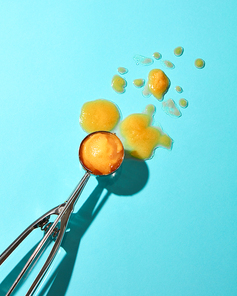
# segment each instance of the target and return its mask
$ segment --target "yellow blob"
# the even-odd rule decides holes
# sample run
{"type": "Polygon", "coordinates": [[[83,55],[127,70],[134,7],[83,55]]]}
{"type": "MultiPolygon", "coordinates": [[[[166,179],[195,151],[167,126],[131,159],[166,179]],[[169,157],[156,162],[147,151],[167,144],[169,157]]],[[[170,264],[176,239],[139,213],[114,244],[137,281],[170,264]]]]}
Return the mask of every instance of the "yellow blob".
{"type": "Polygon", "coordinates": [[[175,67],[173,63],[167,60],[165,60],[164,63],[166,66],[167,67],[171,69],[174,69],[175,67]]]}
{"type": "Polygon", "coordinates": [[[125,75],[128,71],[126,68],[122,67],[118,67],[118,69],[117,69],[119,73],[123,75],[124,73],[125,75]]]}
{"type": "MultiPolygon", "coordinates": [[[[161,129],[151,126],[152,117],[151,114],[137,113],[139,114],[132,114],[127,117],[121,122],[120,127],[120,131],[125,140],[125,146],[130,152],[132,156],[141,159],[148,159],[153,155],[154,149],[160,146],[165,147],[163,148],[171,149],[172,145],[172,139],[167,135],[163,133],[161,129]]],[[[150,106],[147,110],[151,110],[150,106]]]]}
{"type": "Polygon", "coordinates": [[[163,98],[164,94],[168,91],[169,85],[169,80],[165,73],[162,70],[158,69],[154,69],[150,71],[148,77],[148,84],[149,90],[152,94],[155,97],[159,100],[161,101],[163,98]]]}
{"type": "Polygon", "coordinates": [[[118,137],[114,134],[106,132],[98,132],[92,134],[85,138],[80,147],[79,154],[80,159],[84,167],[95,175],[107,175],[113,173],[121,164],[123,160],[124,156],[124,149],[122,144],[118,137]]]}
{"type": "Polygon", "coordinates": [[[145,113],[151,116],[152,117],[155,111],[155,106],[152,104],[150,104],[146,106],[145,110],[144,114],[145,113]]]}
{"type": "Polygon", "coordinates": [[[112,88],[118,93],[124,93],[125,91],[126,83],[125,79],[116,74],[116,75],[113,76],[111,86],[112,84],[112,88]]]}
{"type": "Polygon", "coordinates": [[[186,99],[182,98],[179,100],[179,103],[180,107],[185,108],[188,106],[188,101],[186,99]]]}
{"type": "Polygon", "coordinates": [[[134,86],[138,87],[139,88],[143,86],[145,82],[144,79],[134,79],[133,82],[134,86]]]}
{"type": "Polygon", "coordinates": [[[159,59],[161,59],[161,54],[158,52],[154,52],[153,55],[154,58],[158,60],[159,59]]]}
{"type": "Polygon", "coordinates": [[[183,90],[180,86],[176,86],[175,88],[178,93],[182,93],[183,91],[183,90]]]}
{"type": "Polygon", "coordinates": [[[180,56],[182,55],[184,51],[183,47],[179,46],[174,49],[174,54],[179,57],[180,56]]]}
{"type": "Polygon", "coordinates": [[[86,102],[82,107],[79,121],[83,130],[89,133],[97,131],[111,131],[117,124],[120,118],[120,114],[118,109],[115,104],[110,101],[103,99],[97,99],[97,100],[86,102]]]}
{"type": "Polygon", "coordinates": [[[196,67],[196,68],[200,69],[204,68],[205,64],[205,61],[203,59],[199,58],[197,59],[196,59],[194,63],[196,67]]]}

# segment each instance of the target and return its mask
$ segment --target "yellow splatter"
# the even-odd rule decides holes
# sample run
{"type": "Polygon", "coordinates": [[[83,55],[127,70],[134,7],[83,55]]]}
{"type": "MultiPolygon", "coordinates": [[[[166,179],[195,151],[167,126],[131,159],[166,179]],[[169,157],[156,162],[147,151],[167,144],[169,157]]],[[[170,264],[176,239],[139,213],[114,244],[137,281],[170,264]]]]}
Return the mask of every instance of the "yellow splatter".
{"type": "Polygon", "coordinates": [[[178,93],[182,93],[183,91],[182,87],[178,86],[176,86],[175,89],[178,93]]]}
{"type": "Polygon", "coordinates": [[[118,67],[117,71],[121,74],[122,74],[122,75],[127,73],[128,71],[129,70],[124,67],[118,67]]]}
{"type": "Polygon", "coordinates": [[[120,126],[120,130],[121,134],[124,139],[125,148],[129,151],[132,156],[141,159],[149,159],[153,155],[155,148],[159,147],[163,147],[171,150],[172,144],[172,139],[159,128],[151,126],[152,120],[152,114],[150,114],[154,111],[154,107],[149,106],[148,105],[145,111],[146,113],[138,113],[132,114],[127,117],[121,122],[120,126]]]}
{"type": "Polygon", "coordinates": [[[167,68],[174,69],[175,67],[173,63],[167,60],[165,60],[164,63],[167,68]]]}
{"type": "Polygon", "coordinates": [[[159,52],[154,52],[153,55],[153,57],[157,60],[161,59],[162,56],[161,55],[159,52]]]}
{"type": "Polygon", "coordinates": [[[81,126],[83,130],[89,133],[97,131],[111,131],[117,124],[120,118],[120,114],[118,109],[116,105],[110,101],[103,99],[96,99],[98,100],[90,101],[86,102],[82,107],[79,121],[81,126]]]}
{"type": "Polygon", "coordinates": [[[125,92],[125,88],[127,84],[125,79],[120,76],[116,74],[116,75],[113,76],[111,86],[112,84],[112,88],[118,93],[123,93],[125,92]]]}
{"type": "Polygon", "coordinates": [[[174,50],[174,54],[178,57],[180,57],[183,53],[184,52],[184,48],[180,46],[176,47],[174,50]]]}
{"type": "Polygon", "coordinates": [[[182,98],[179,100],[179,103],[180,107],[185,108],[187,108],[188,104],[188,101],[186,99],[182,98]]]}
{"type": "Polygon", "coordinates": [[[205,64],[205,61],[203,59],[199,58],[197,59],[196,59],[194,63],[196,67],[196,68],[200,69],[204,68],[205,64]]]}
{"type": "Polygon", "coordinates": [[[163,99],[164,94],[168,91],[169,85],[170,83],[168,78],[164,72],[162,70],[158,69],[154,69],[150,71],[148,77],[148,87],[151,94],[160,101],[163,99]]]}
{"type": "Polygon", "coordinates": [[[133,82],[134,86],[138,87],[139,88],[143,86],[145,82],[144,79],[139,79],[141,78],[137,79],[134,79],[133,82]]]}

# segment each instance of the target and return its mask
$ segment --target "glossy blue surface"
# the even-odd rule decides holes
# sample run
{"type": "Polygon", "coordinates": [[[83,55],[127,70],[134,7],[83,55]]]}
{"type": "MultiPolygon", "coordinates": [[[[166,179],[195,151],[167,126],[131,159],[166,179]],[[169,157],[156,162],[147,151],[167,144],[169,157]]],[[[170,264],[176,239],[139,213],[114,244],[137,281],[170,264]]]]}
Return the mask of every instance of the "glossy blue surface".
{"type": "MultiPolygon", "coordinates": [[[[86,101],[101,98],[109,99],[119,106],[123,118],[132,113],[142,112],[148,103],[157,106],[153,124],[160,124],[174,141],[173,150],[157,149],[153,159],[143,163],[126,162],[120,179],[113,185],[106,188],[93,177],[89,181],[70,220],[68,232],[55,262],[36,295],[129,296],[157,295],[168,296],[188,296],[237,295],[237,242],[236,235],[237,191],[236,172],[237,162],[236,71],[235,61],[237,40],[236,29],[237,1],[185,1],[91,1],[2,1],[0,13],[0,177],[1,182],[0,191],[1,212],[0,223],[0,253],[32,222],[51,208],[63,202],[70,194],[84,173],[78,162],[78,147],[85,134],[79,126],[79,116],[81,107],[86,101]],[[189,101],[189,105],[178,119],[167,116],[156,99],[143,97],[140,90],[131,85],[134,78],[147,78],[148,72],[155,67],[163,69],[171,80],[171,87],[165,98],[172,98],[177,102],[182,96],[189,101]],[[132,58],[136,53],[149,57],[156,51],[161,52],[163,60],[170,60],[175,64],[175,69],[167,69],[159,59],[150,66],[137,66],[132,58]],[[114,92],[110,86],[112,77],[121,65],[129,70],[124,76],[128,83],[125,94],[120,95],[114,92]],[[194,66],[194,60],[200,57],[206,61],[205,69],[198,70],[194,66]],[[182,57],[176,57],[172,51],[178,46],[185,47],[182,57]],[[184,91],[180,94],[175,91],[175,85],[180,85],[184,91]]],[[[41,237],[41,233],[30,237],[28,241],[0,266],[0,296],[4,295],[12,280],[22,259],[41,237]]],[[[32,278],[28,278],[15,295],[23,295],[32,278]]]]}

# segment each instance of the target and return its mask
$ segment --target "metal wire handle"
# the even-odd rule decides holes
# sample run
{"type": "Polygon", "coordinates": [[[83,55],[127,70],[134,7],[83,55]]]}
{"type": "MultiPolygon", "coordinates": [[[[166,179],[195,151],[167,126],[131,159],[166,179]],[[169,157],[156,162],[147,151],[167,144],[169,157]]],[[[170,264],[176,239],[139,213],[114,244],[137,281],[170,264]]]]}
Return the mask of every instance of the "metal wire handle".
{"type": "Polygon", "coordinates": [[[42,239],[28,260],[18,276],[5,296],[9,296],[13,291],[23,276],[26,271],[34,261],[38,259],[37,255],[38,255],[46,242],[51,235],[55,232],[58,223],[61,219],[60,228],[58,231],[58,235],[56,239],[52,249],[43,266],[30,287],[26,295],[29,296],[33,294],[42,278],[48,269],[52,262],[59,248],[66,230],[67,224],[70,216],[73,211],[74,207],[91,174],[87,171],[84,175],[74,191],[66,202],[54,208],[35,221],[0,255],[0,266],[6,259],[17,247],[33,230],[39,227],[42,228],[46,226],[49,220],[50,216],[54,214],[58,216],[47,231],[42,239]]]}

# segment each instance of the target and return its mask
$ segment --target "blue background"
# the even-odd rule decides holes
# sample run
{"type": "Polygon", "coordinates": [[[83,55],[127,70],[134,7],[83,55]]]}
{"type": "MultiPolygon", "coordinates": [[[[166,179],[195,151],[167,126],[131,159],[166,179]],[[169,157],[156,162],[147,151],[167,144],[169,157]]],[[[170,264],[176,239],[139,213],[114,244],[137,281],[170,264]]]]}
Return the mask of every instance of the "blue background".
{"type": "MultiPolygon", "coordinates": [[[[237,231],[236,213],[237,209],[236,150],[237,141],[236,58],[236,21],[237,1],[196,1],[192,0],[148,1],[31,1],[1,1],[0,13],[0,193],[1,215],[0,253],[31,223],[48,210],[64,201],[70,194],[84,173],[78,162],[78,147],[85,134],[79,126],[80,107],[87,101],[102,98],[115,102],[119,107],[123,118],[132,113],[142,112],[148,103],[157,106],[153,124],[160,124],[174,141],[173,150],[157,149],[153,159],[143,163],[126,162],[119,183],[106,188],[92,176],[77,205],[69,225],[70,229],[54,264],[54,271],[49,272],[38,295],[60,295],[103,296],[137,295],[188,296],[237,295],[237,231]],[[162,111],[160,103],[154,97],[144,98],[140,90],[131,85],[134,78],[146,78],[152,68],[163,68],[171,81],[171,87],[165,98],[172,98],[177,102],[182,96],[190,102],[179,119],[169,117],[162,111]],[[148,67],[136,66],[133,57],[136,53],[151,57],[156,50],[175,64],[175,69],[166,69],[160,60],[148,67]],[[125,75],[128,85],[125,93],[120,95],[111,90],[111,80],[120,65],[128,68],[129,72],[125,75]],[[194,60],[199,57],[203,58],[207,65],[200,71],[194,67],[194,60]],[[176,46],[184,46],[184,56],[175,57],[173,51],[176,46]],[[173,89],[177,84],[183,87],[184,91],[181,96],[173,89]]],[[[16,271],[15,267],[29,250],[29,244],[35,244],[42,234],[37,237],[33,236],[0,267],[0,295],[4,295],[16,271]]],[[[24,295],[23,289],[31,282],[28,278],[15,295],[24,295]]]]}

